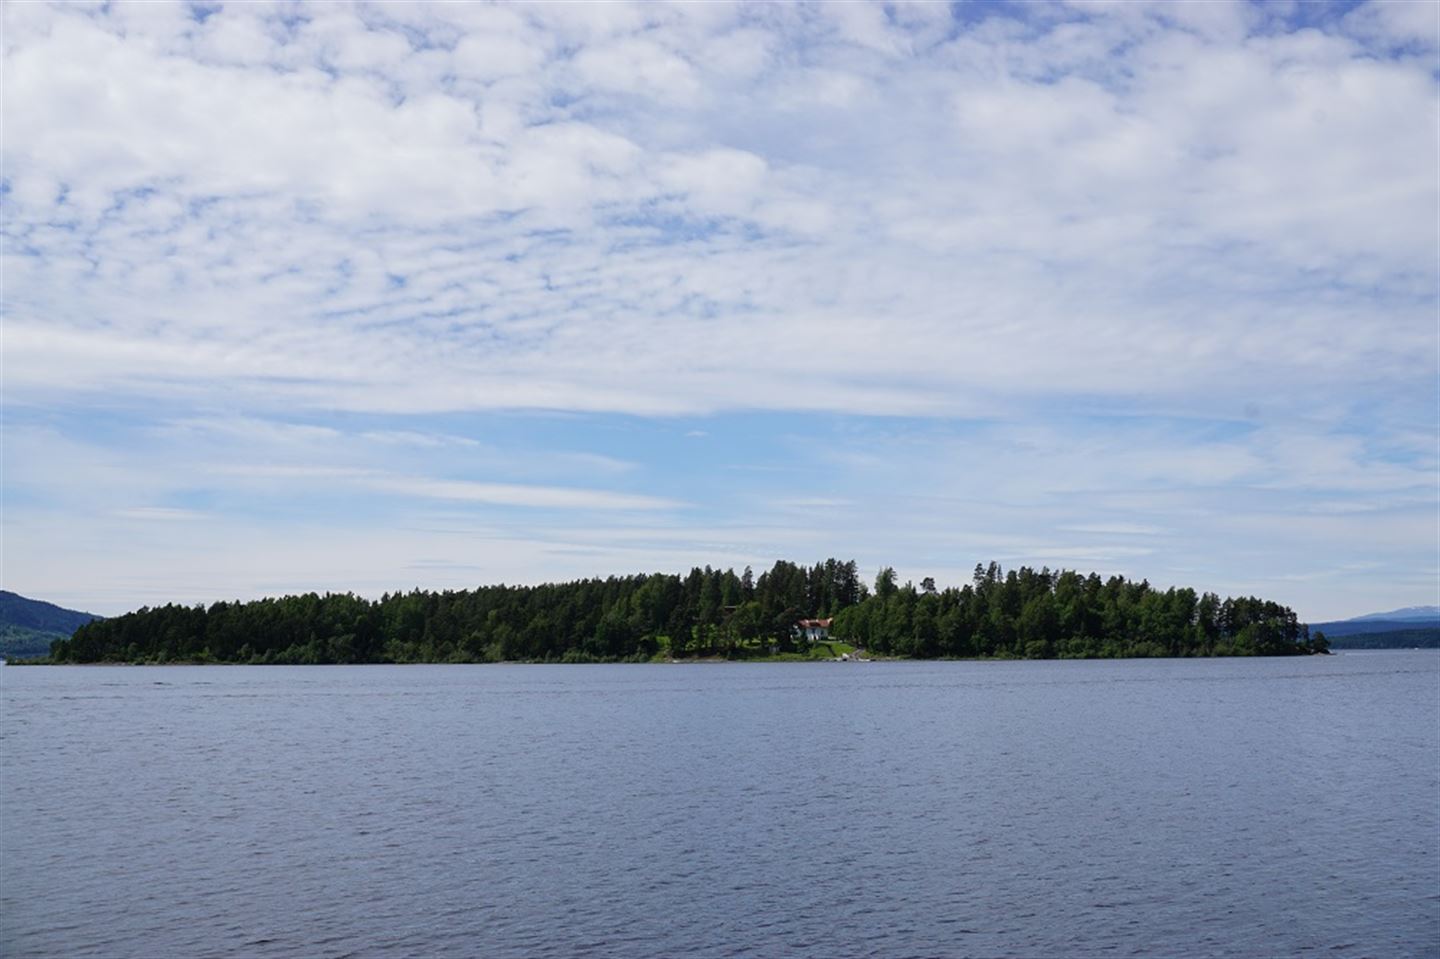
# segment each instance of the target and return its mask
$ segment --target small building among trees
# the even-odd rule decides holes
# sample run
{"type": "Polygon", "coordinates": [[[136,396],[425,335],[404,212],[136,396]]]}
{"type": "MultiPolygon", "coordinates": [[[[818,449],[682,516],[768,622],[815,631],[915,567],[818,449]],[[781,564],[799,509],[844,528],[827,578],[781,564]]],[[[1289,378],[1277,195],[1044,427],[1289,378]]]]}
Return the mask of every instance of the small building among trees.
{"type": "Polygon", "coordinates": [[[805,640],[809,642],[823,642],[829,640],[829,630],[834,618],[826,618],[824,619],[805,619],[799,620],[794,629],[796,638],[805,640]]]}

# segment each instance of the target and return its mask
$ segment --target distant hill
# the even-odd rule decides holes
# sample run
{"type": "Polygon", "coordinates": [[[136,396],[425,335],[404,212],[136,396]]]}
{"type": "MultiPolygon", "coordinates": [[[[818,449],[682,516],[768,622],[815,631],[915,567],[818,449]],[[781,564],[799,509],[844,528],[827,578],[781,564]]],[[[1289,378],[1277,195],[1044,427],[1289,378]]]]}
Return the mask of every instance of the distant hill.
{"type": "Polygon", "coordinates": [[[1323,632],[1332,648],[1341,649],[1418,648],[1440,648],[1440,606],[1417,606],[1381,613],[1376,613],[1341,621],[1311,624],[1310,633],[1323,632]]]}
{"type": "Polygon", "coordinates": [[[1352,618],[1349,622],[1386,621],[1413,622],[1428,622],[1440,626],[1440,606],[1414,606],[1386,612],[1374,613],[1352,618]]]}
{"type": "Polygon", "coordinates": [[[1440,649],[1440,628],[1422,628],[1348,635],[1331,638],[1326,634],[1331,649],[1440,649]]]}
{"type": "Polygon", "coordinates": [[[21,658],[47,655],[54,640],[68,638],[82,625],[101,618],[92,614],[63,608],[51,603],[27,598],[9,591],[0,590],[0,658],[21,658]]]}
{"type": "Polygon", "coordinates": [[[1433,624],[1424,622],[1397,620],[1345,620],[1341,621],[1309,624],[1310,632],[1323,631],[1329,638],[1357,635],[1362,635],[1430,628],[1440,629],[1440,623],[1433,624]]]}

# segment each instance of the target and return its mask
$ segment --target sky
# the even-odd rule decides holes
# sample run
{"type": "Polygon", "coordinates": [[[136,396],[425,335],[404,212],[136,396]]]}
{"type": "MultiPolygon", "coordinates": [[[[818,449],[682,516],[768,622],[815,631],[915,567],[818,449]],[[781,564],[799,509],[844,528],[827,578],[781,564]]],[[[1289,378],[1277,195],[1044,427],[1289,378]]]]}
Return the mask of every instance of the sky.
{"type": "Polygon", "coordinates": [[[302,592],[436,589],[836,558],[960,586],[977,562],[1073,569],[1282,601],[1311,622],[1440,601],[1440,205],[1437,112],[1439,5],[1431,3],[458,3],[4,3],[3,8],[3,271],[3,588],[94,613],[302,592]]]}

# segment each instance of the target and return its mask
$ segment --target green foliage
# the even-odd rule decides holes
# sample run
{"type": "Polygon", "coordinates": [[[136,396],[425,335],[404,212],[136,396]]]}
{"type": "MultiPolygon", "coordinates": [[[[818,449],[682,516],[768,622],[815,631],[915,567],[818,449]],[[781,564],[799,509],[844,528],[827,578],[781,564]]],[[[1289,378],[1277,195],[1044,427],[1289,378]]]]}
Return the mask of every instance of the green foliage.
{"type": "Polygon", "coordinates": [[[29,628],[21,626],[7,624],[0,626],[0,658],[11,659],[45,656],[49,654],[52,642],[70,635],[69,631],[64,632],[29,628]]]}
{"type": "Polygon", "coordinates": [[[1024,567],[1006,573],[995,563],[976,566],[972,584],[937,591],[928,580],[918,590],[911,584],[896,587],[892,571],[882,571],[873,596],[836,614],[831,634],[882,655],[927,657],[1068,658],[1240,655],[1287,655],[1324,651],[1322,638],[1314,643],[1291,609],[1252,596],[1224,600],[1186,588],[1157,591],[1146,582],[1024,567]]]}
{"type": "Polygon", "coordinates": [[[57,662],[197,662],[291,664],[395,662],[636,662],[662,658],[829,658],[858,647],[882,656],[923,657],[1082,658],[1106,656],[1273,655],[1315,651],[1305,627],[1283,606],[1253,598],[1225,599],[1184,589],[1158,592],[1147,584],[1069,572],[977,566],[973,583],[939,591],[931,580],[900,586],[892,569],[881,570],[874,595],[862,584],[856,564],[832,559],[808,568],[781,560],[758,576],[697,567],[684,577],[658,573],[527,587],[499,585],[461,591],[393,593],[373,602],[350,594],[308,594],[240,603],[150,608],[84,625],[71,638],[54,641],[50,655],[57,662]],[[832,617],[833,643],[808,644],[794,635],[798,619],[832,617]]]}

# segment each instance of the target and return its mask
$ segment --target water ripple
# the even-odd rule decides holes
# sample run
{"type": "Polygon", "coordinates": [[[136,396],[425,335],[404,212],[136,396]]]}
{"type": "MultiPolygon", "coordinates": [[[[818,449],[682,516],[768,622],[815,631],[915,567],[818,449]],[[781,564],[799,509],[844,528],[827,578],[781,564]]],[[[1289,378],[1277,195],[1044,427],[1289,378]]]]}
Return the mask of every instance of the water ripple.
{"type": "Polygon", "coordinates": [[[318,956],[1101,956],[1440,955],[1440,656],[1399,653],[1326,659],[1093,663],[879,663],[862,666],[245,668],[6,669],[0,691],[0,955],[21,957],[318,956]]]}

